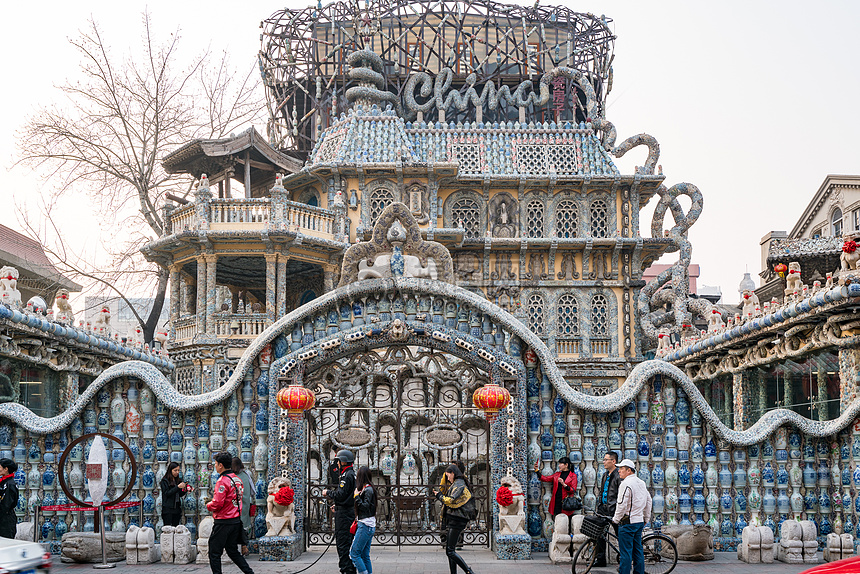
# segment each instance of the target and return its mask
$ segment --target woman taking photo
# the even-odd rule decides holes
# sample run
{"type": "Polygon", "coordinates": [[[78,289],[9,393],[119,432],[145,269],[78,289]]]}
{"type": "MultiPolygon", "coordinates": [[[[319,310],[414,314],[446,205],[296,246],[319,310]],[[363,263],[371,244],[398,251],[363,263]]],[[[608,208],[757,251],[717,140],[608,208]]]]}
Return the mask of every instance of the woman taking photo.
{"type": "Polygon", "coordinates": [[[563,513],[568,516],[573,515],[573,510],[567,511],[562,509],[562,503],[563,499],[575,494],[577,487],[577,474],[571,470],[571,460],[567,457],[561,457],[558,462],[558,471],[548,476],[543,476],[538,470],[538,462],[534,468],[542,482],[553,482],[552,493],[549,504],[549,513],[554,517],[560,513],[563,513]]]}
{"type": "Polygon", "coordinates": [[[376,516],[377,499],[375,490],[371,482],[371,472],[367,466],[361,466],[357,472],[354,506],[357,526],[349,554],[358,574],[372,574],[372,569],[370,559],[370,549],[376,526],[376,516]]]}
{"type": "Polygon", "coordinates": [[[180,473],[180,464],[175,462],[170,462],[167,468],[167,472],[160,482],[160,488],[162,495],[162,517],[164,526],[179,526],[182,513],[181,498],[187,490],[187,484],[179,479],[180,473]]]}
{"type": "Polygon", "coordinates": [[[434,496],[443,503],[447,523],[446,544],[445,549],[449,564],[450,574],[456,574],[458,565],[467,574],[474,574],[474,572],[456,552],[456,545],[462,533],[470,520],[474,520],[477,514],[476,505],[471,493],[471,486],[463,473],[457,466],[452,464],[445,470],[445,481],[449,486],[445,494],[442,494],[438,488],[434,488],[434,496]]]}

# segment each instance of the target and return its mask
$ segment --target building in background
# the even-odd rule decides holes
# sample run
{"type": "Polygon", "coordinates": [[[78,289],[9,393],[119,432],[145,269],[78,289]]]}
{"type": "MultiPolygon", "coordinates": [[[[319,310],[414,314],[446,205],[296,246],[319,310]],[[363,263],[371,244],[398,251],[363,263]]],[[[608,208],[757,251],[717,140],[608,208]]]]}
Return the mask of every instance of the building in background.
{"type": "Polygon", "coordinates": [[[17,283],[24,303],[36,296],[43,298],[47,304],[52,305],[56,294],[59,289],[65,289],[71,292],[81,292],[81,286],[62,275],[50,261],[46,255],[42,246],[36,241],[24,235],[0,224],[0,267],[9,265],[17,270],[19,275],[17,283]]]}

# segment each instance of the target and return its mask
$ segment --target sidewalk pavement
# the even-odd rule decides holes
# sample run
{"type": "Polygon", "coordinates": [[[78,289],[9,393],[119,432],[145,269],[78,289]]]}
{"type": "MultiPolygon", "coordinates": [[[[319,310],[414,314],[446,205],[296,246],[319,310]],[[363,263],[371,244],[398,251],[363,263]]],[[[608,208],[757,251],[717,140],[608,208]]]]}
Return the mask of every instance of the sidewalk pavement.
{"type": "MultiPolygon", "coordinates": [[[[435,547],[372,547],[371,558],[374,574],[446,574],[448,570],[447,560],[443,550],[435,547]]],[[[509,561],[497,560],[492,552],[486,549],[465,549],[458,552],[477,574],[570,574],[570,565],[552,565],[545,553],[534,553],[531,561],[509,561]]],[[[730,572],[734,574],[798,574],[813,565],[790,565],[781,563],[749,565],[738,560],[736,553],[716,552],[714,561],[698,562],[680,562],[672,574],[705,574],[730,572]]],[[[308,566],[320,557],[324,547],[313,547],[294,562],[260,562],[254,554],[250,556],[249,564],[257,574],[290,574],[308,566]]],[[[143,566],[129,566],[120,561],[117,567],[108,571],[113,574],[177,574],[182,573],[209,574],[209,565],[178,565],[157,563],[143,566]]],[[[318,562],[307,570],[306,574],[337,574],[337,555],[333,545],[318,562]]],[[[53,574],[82,574],[94,571],[91,564],[62,564],[56,556],[54,560],[53,574]]],[[[222,560],[224,574],[242,574],[225,554],[222,560]]],[[[598,574],[616,574],[617,564],[609,568],[593,569],[598,574]]]]}

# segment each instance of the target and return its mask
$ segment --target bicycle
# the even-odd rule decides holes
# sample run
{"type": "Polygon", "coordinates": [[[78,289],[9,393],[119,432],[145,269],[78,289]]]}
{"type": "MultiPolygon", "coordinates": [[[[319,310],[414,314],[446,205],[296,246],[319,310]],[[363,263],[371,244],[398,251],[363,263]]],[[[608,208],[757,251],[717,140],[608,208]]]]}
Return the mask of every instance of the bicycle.
{"type": "MultiPolygon", "coordinates": [[[[618,547],[611,540],[618,541],[614,533],[610,530],[611,520],[605,516],[585,516],[580,531],[589,538],[577,550],[572,561],[572,574],[584,574],[590,571],[596,561],[597,553],[597,541],[603,539],[608,547],[619,555],[618,547]]],[[[676,545],[672,539],[665,535],[647,528],[643,533],[642,539],[646,574],[670,574],[677,564],[678,557],[676,545]]],[[[608,548],[605,555],[609,555],[608,548]]]]}

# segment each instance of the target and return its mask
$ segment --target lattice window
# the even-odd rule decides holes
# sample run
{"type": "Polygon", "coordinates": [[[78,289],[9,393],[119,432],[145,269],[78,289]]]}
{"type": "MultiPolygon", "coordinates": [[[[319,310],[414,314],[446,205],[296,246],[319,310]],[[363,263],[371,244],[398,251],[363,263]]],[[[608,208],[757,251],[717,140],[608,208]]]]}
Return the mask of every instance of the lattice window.
{"type": "Polygon", "coordinates": [[[516,154],[516,165],[519,172],[523,174],[539,174],[547,172],[546,167],[545,146],[541,144],[533,144],[519,143],[515,146],[516,154]]]}
{"type": "Polygon", "coordinates": [[[539,294],[532,294],[528,300],[528,317],[530,330],[536,335],[540,337],[544,336],[544,327],[546,322],[545,317],[545,306],[544,297],[539,294]]]}
{"type": "Polygon", "coordinates": [[[197,394],[197,390],[195,388],[194,366],[189,366],[187,367],[180,367],[175,370],[175,378],[177,391],[183,394],[190,395],[197,394]]]}
{"type": "Polygon", "coordinates": [[[546,150],[548,166],[548,171],[554,172],[559,176],[574,176],[582,173],[582,163],[576,152],[576,148],[571,142],[559,145],[550,145],[546,146],[546,150]]]}
{"type": "Polygon", "coordinates": [[[607,338],[609,333],[608,322],[608,303],[606,297],[601,294],[597,294],[592,297],[591,303],[592,317],[592,337],[597,338],[607,338]]]}
{"type": "Polygon", "coordinates": [[[538,199],[532,199],[527,206],[527,229],[528,237],[533,238],[539,238],[543,237],[544,225],[544,204],[542,200],[538,199]]]}
{"type": "Polygon", "coordinates": [[[578,215],[576,203],[572,200],[563,200],[558,203],[556,214],[556,236],[560,238],[573,238],[577,236],[578,222],[578,215]]]}
{"type": "Polygon", "coordinates": [[[557,308],[557,331],[560,337],[574,337],[579,335],[578,314],[577,302],[574,296],[570,294],[566,294],[559,297],[557,308]]]}
{"type": "Polygon", "coordinates": [[[474,199],[468,198],[462,198],[454,202],[451,209],[452,226],[464,228],[466,231],[465,238],[477,238],[481,236],[480,229],[480,216],[478,204],[474,199]]]}
{"type": "Polygon", "coordinates": [[[608,210],[606,202],[601,199],[592,201],[590,208],[590,224],[592,237],[603,238],[608,236],[607,214],[608,210]]]}
{"type": "Polygon", "coordinates": [[[229,379],[232,376],[234,368],[232,364],[222,364],[217,364],[218,374],[218,386],[219,388],[225,384],[229,379]]]}
{"type": "Polygon", "coordinates": [[[370,197],[370,216],[371,222],[375,222],[381,214],[384,209],[394,201],[394,197],[392,192],[384,188],[378,188],[371,192],[370,197]]]}
{"type": "Polygon", "coordinates": [[[483,144],[463,143],[455,139],[451,146],[451,154],[450,161],[459,161],[458,172],[462,174],[479,174],[483,172],[486,167],[483,144]]]}

